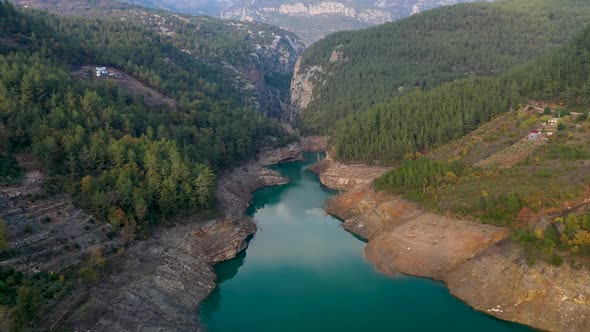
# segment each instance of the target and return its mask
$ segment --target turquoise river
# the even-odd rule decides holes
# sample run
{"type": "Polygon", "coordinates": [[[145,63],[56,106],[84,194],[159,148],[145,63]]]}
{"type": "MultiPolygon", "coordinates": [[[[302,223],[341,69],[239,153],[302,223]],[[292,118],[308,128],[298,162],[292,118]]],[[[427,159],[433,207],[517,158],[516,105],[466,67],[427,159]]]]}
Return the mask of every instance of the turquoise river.
{"type": "Polygon", "coordinates": [[[273,332],[294,331],[474,331],[480,332],[531,331],[526,327],[501,321],[472,309],[451,295],[443,284],[426,279],[407,276],[389,277],[376,272],[374,268],[363,256],[364,243],[343,229],[340,221],[324,213],[322,209],[324,202],[337,193],[321,186],[317,175],[305,170],[319,158],[317,154],[307,153],[303,162],[287,163],[271,167],[292,180],[288,185],[264,188],[255,192],[253,201],[248,212],[255,220],[259,228],[246,250],[233,259],[217,265],[215,269],[218,277],[219,286],[202,305],[200,312],[200,322],[208,332],[251,331],[273,332]]]}

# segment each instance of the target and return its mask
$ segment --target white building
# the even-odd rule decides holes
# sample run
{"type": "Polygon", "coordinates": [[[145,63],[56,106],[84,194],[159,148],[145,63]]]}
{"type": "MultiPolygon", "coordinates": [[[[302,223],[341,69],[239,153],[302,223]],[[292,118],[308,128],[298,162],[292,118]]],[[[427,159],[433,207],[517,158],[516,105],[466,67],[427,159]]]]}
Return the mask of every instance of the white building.
{"type": "Polygon", "coordinates": [[[101,77],[106,76],[108,75],[108,71],[107,71],[106,67],[96,67],[95,69],[96,75],[97,77],[101,77]]]}

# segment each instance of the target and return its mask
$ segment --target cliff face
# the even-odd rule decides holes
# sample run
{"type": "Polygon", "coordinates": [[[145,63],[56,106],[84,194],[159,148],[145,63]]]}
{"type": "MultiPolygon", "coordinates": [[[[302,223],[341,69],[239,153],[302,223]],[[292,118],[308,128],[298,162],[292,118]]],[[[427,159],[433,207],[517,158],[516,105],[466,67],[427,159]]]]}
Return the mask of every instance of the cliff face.
{"type": "Polygon", "coordinates": [[[590,331],[590,271],[584,268],[573,268],[569,266],[556,267],[542,262],[530,266],[522,259],[523,255],[519,248],[507,244],[493,247],[484,254],[468,261],[447,275],[445,281],[453,295],[465,301],[474,308],[502,319],[529,325],[543,330],[556,331],[590,331]]]}
{"type": "Polygon", "coordinates": [[[322,66],[313,66],[307,69],[303,70],[301,64],[301,59],[298,59],[294,67],[293,75],[290,87],[290,107],[291,111],[294,115],[299,114],[306,108],[313,98],[314,84],[322,79],[322,77],[325,72],[322,66]]]}
{"type": "Polygon", "coordinates": [[[349,231],[367,239],[368,243],[365,249],[365,256],[382,272],[394,275],[402,273],[438,279],[445,282],[452,294],[476,309],[502,319],[529,325],[539,329],[555,331],[588,331],[590,326],[590,272],[584,268],[574,268],[569,266],[555,267],[542,262],[529,267],[520,246],[511,242],[508,229],[443,216],[427,212],[414,203],[384,192],[376,192],[369,184],[356,187],[330,200],[326,205],[326,211],[344,220],[343,227],[349,231]]]}
{"type": "Polygon", "coordinates": [[[279,119],[288,121],[291,117],[289,111],[290,92],[289,87],[290,83],[298,57],[304,49],[303,43],[293,35],[272,32],[263,32],[271,35],[260,42],[253,45],[253,51],[247,60],[241,63],[227,64],[231,67],[235,68],[237,72],[237,81],[241,83],[241,89],[248,95],[249,91],[254,105],[262,112],[279,119]]]}

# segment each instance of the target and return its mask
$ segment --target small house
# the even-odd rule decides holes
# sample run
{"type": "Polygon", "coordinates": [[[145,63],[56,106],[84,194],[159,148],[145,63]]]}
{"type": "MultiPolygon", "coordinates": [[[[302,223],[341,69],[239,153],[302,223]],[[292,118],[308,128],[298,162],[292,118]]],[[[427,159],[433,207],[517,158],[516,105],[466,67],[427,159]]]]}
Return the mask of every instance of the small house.
{"type": "Polygon", "coordinates": [[[533,130],[531,130],[528,136],[528,139],[531,140],[536,140],[540,138],[541,136],[541,131],[537,129],[533,130]]]}
{"type": "Polygon", "coordinates": [[[97,77],[101,77],[108,76],[108,72],[106,68],[107,67],[96,67],[95,69],[96,75],[97,77]]]}

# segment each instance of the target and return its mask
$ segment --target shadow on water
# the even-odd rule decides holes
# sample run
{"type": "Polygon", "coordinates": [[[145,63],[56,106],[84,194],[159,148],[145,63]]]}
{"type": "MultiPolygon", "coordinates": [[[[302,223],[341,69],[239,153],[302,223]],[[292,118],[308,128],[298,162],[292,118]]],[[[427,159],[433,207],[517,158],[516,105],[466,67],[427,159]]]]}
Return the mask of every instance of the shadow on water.
{"type": "MultiPolygon", "coordinates": [[[[219,309],[222,297],[220,287],[223,282],[231,279],[236,276],[239,270],[244,264],[247,255],[246,250],[243,250],[232,259],[220,263],[214,266],[214,271],[217,277],[216,281],[217,287],[212,291],[207,300],[200,309],[200,314],[206,317],[217,311],[219,309]]],[[[254,238],[253,234],[246,240],[249,242],[254,238]]]]}

